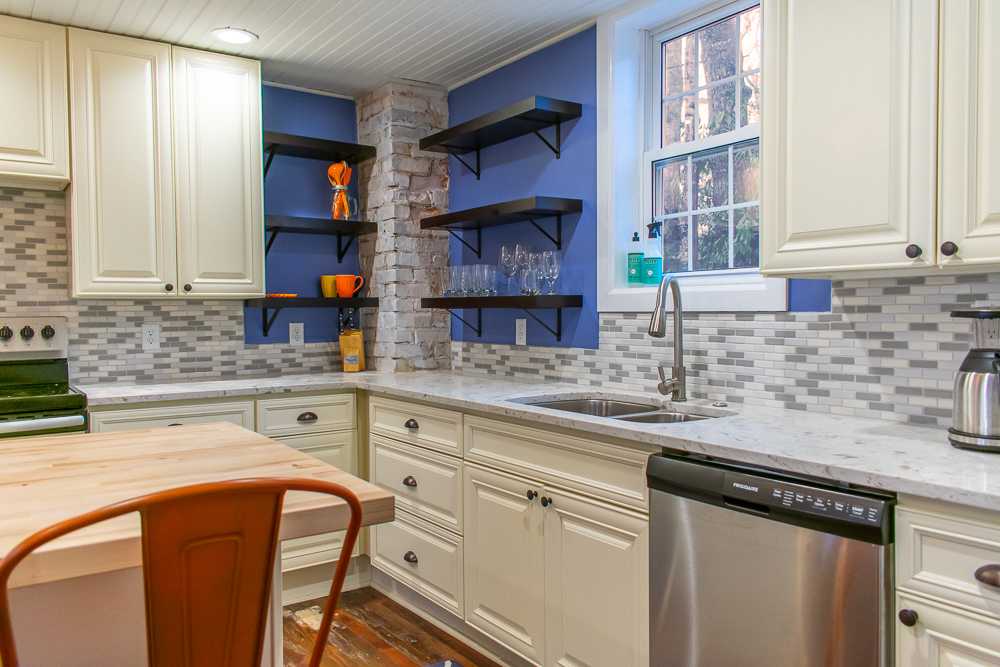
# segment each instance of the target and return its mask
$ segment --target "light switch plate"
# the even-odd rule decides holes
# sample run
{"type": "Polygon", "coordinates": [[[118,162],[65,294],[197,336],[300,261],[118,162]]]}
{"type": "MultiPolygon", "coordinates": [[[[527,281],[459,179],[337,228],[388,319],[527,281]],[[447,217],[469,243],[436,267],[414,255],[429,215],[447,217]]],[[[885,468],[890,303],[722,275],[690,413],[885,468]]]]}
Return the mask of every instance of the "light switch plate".
{"type": "Polygon", "coordinates": [[[161,349],[160,332],[160,326],[157,324],[146,324],[142,326],[142,347],[143,351],[157,351],[161,349]]]}
{"type": "Polygon", "coordinates": [[[304,345],[304,323],[289,323],[289,344],[293,346],[300,346],[304,345]]]}
{"type": "Polygon", "coordinates": [[[515,320],[515,345],[526,345],[526,319],[520,318],[515,320]]]}

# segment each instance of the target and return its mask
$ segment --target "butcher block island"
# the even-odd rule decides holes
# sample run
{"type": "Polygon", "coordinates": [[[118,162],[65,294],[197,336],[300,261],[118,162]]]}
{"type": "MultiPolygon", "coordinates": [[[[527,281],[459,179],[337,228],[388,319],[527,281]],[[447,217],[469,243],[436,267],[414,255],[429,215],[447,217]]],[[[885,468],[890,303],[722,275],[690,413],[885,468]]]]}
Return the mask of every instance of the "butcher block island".
{"type": "MultiPolygon", "coordinates": [[[[365,527],[394,520],[394,495],[356,477],[269,438],[226,422],[136,431],[53,436],[5,440],[0,445],[0,553],[5,554],[26,536],[54,523],[106,505],[158,491],[192,484],[253,477],[295,477],[319,479],[342,484],[355,492],[361,502],[365,527]]],[[[60,538],[34,553],[16,569],[10,582],[15,631],[23,664],[73,665],[146,664],[145,618],[141,568],[141,535],[138,515],[127,515],[60,538]]],[[[284,502],[280,535],[282,540],[346,529],[350,512],[344,500],[322,495],[289,491],[284,502]]],[[[273,580],[271,622],[264,664],[281,664],[281,579],[279,570],[273,580]]]]}

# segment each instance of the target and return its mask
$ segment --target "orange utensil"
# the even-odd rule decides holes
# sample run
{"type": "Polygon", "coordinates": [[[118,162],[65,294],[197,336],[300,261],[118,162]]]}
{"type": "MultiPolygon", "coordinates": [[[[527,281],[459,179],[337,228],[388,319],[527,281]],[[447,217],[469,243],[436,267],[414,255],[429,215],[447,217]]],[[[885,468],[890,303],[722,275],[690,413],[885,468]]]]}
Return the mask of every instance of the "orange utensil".
{"type": "Polygon", "coordinates": [[[342,220],[349,219],[351,215],[350,204],[347,194],[347,186],[349,185],[352,174],[352,170],[345,161],[331,164],[328,168],[328,179],[334,191],[333,200],[331,206],[331,215],[334,220],[342,220]]]}

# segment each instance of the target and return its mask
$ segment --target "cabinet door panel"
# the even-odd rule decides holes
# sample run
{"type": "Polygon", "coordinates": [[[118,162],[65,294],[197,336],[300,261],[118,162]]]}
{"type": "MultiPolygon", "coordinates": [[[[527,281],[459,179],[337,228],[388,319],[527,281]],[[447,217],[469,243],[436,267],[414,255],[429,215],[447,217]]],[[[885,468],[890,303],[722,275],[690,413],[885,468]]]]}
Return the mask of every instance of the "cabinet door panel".
{"type": "Polygon", "coordinates": [[[648,662],[648,520],[643,516],[570,494],[546,489],[545,495],[553,501],[545,510],[546,618],[546,665],[644,667],[648,662]]]}
{"type": "Polygon", "coordinates": [[[174,112],[177,170],[177,202],[179,261],[182,290],[196,296],[245,297],[263,295],[263,239],[260,94],[260,69],[257,61],[174,47],[173,52],[174,81],[174,112]]]}
{"type": "Polygon", "coordinates": [[[912,610],[918,613],[918,622],[912,627],[906,627],[896,620],[896,667],[1000,667],[1000,623],[934,602],[899,593],[895,608],[912,610]]]}
{"type": "Polygon", "coordinates": [[[762,139],[762,269],[765,273],[800,274],[855,270],[927,267],[935,262],[935,193],[937,0],[901,0],[878,2],[867,0],[764,0],[764,97],[762,139]],[[907,258],[906,247],[916,243],[924,252],[916,259],[907,258]]]}
{"type": "Polygon", "coordinates": [[[523,478],[495,473],[466,464],[464,469],[465,503],[465,621],[537,665],[543,660],[544,608],[544,545],[541,507],[537,501],[526,498],[529,489],[540,493],[541,485],[523,478]]]}
{"type": "Polygon", "coordinates": [[[940,258],[944,266],[955,266],[1000,263],[1000,8],[994,0],[947,0],[942,4],[941,123],[940,199],[941,240],[958,244],[958,254],[940,258]]]}
{"type": "Polygon", "coordinates": [[[66,84],[67,69],[66,46],[66,29],[59,26],[0,15],[0,100],[5,100],[0,106],[0,185],[40,187],[47,189],[63,189],[69,179],[69,122],[66,84]]]}
{"type": "Polygon", "coordinates": [[[170,295],[165,286],[176,282],[176,267],[170,110],[169,47],[165,44],[70,28],[71,111],[74,140],[70,217],[73,253],[73,289],[76,296],[133,296],[170,295]]]}

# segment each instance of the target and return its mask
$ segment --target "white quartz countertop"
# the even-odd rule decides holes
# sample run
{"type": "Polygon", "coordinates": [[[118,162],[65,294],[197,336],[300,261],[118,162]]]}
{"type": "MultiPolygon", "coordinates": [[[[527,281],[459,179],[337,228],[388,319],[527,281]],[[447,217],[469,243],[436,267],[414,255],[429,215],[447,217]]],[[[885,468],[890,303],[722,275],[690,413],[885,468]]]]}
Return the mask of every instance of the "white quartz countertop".
{"type": "MultiPolygon", "coordinates": [[[[446,407],[533,422],[546,426],[569,428],[632,443],[647,449],[652,446],[695,452],[774,469],[1000,511],[1000,455],[959,450],[949,445],[944,429],[907,426],[898,423],[759,407],[730,407],[731,415],[707,420],[669,424],[639,424],[533,407],[517,400],[605,395],[653,403],[662,401],[657,395],[590,389],[579,385],[528,381],[440,371],[424,371],[412,373],[338,373],[169,384],[106,384],[82,386],[91,406],[226,397],[353,388],[398,398],[428,401],[446,407]]],[[[707,404],[694,401],[683,404],[684,410],[706,410],[707,404]]]]}

